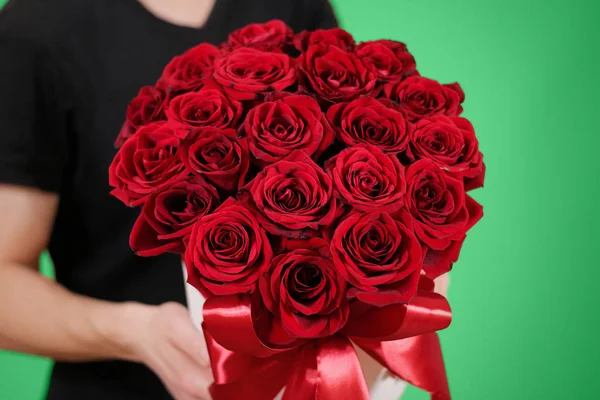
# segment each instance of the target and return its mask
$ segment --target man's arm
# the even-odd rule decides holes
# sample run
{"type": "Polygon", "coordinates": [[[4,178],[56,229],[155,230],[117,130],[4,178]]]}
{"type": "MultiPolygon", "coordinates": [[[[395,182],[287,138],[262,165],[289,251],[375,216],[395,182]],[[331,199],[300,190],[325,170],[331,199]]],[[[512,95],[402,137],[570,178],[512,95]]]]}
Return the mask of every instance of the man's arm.
{"type": "Polygon", "coordinates": [[[97,300],[72,293],[57,283],[40,275],[37,270],[40,254],[46,247],[53,224],[59,200],[57,195],[30,188],[0,184],[0,348],[45,356],[64,361],[81,361],[105,359],[121,359],[145,363],[157,373],[177,400],[209,398],[207,390],[210,380],[206,354],[202,334],[195,329],[185,307],[175,304],[152,306],[135,303],[114,303],[97,300]]]}
{"type": "Polygon", "coordinates": [[[131,304],[111,304],[72,294],[56,283],[40,275],[37,271],[39,256],[46,246],[55,215],[58,202],[57,195],[30,189],[2,186],[0,192],[0,287],[0,348],[33,353],[61,360],[83,360],[107,358],[134,358],[126,324],[135,324],[141,313],[135,313],[136,306],[131,304]]]}

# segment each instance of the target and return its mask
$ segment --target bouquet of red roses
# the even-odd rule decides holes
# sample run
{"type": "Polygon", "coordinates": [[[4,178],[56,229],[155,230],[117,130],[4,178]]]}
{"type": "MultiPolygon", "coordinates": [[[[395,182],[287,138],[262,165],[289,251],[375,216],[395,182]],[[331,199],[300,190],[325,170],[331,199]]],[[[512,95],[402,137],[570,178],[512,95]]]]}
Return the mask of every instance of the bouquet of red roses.
{"type": "Polygon", "coordinates": [[[130,245],[140,256],[154,256],[167,252],[182,254],[188,271],[188,281],[206,297],[203,325],[215,377],[212,393],[215,398],[271,399],[285,387],[284,399],[368,399],[368,391],[352,343],[360,347],[396,375],[432,393],[432,398],[449,399],[448,387],[436,331],[449,326],[451,315],[446,298],[433,292],[433,279],[449,270],[458,257],[466,233],[482,216],[482,207],[465,192],[482,186],[485,168],[472,125],[460,116],[464,94],[458,84],[441,84],[418,73],[414,59],[403,43],[385,39],[357,44],[349,33],[339,28],[294,34],[281,20],[250,25],[232,33],[220,47],[204,43],[171,60],[156,85],[142,88],[127,110],[127,119],[116,142],[119,150],[109,170],[111,193],[129,207],[140,206],[141,212],[131,234],[130,245]]]}

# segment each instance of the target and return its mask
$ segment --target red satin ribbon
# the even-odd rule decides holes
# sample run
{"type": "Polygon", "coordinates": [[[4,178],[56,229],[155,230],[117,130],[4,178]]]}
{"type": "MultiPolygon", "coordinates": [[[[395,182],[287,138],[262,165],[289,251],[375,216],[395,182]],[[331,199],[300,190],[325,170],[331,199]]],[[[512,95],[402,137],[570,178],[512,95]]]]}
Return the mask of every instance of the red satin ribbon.
{"type": "Polygon", "coordinates": [[[437,333],[429,333],[401,340],[380,342],[354,338],[354,342],[367,353],[393,373],[405,381],[430,393],[432,400],[451,400],[439,339],[437,333]]]}
{"type": "Polygon", "coordinates": [[[208,298],[204,306],[204,321],[203,326],[208,345],[215,382],[211,389],[214,400],[227,400],[241,398],[248,400],[271,400],[285,387],[284,400],[369,400],[369,391],[357,356],[350,340],[399,377],[416,386],[431,393],[433,400],[450,400],[450,395],[439,340],[434,332],[450,325],[451,315],[449,306],[444,296],[428,291],[421,291],[407,304],[371,309],[349,323],[340,334],[327,338],[294,344],[283,348],[274,348],[261,341],[256,331],[262,317],[252,314],[252,299],[248,295],[218,296],[208,298]]]}

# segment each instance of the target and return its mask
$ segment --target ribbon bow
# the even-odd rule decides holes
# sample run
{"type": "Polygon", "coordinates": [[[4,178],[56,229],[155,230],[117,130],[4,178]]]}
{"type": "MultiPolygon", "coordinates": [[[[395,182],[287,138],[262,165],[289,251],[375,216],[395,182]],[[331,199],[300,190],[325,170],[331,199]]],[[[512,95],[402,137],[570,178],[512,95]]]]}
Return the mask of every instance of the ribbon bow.
{"type": "Polygon", "coordinates": [[[207,342],[215,383],[210,389],[214,400],[242,399],[247,400],[271,400],[285,387],[283,400],[369,400],[369,391],[359,361],[351,341],[389,370],[402,379],[430,393],[432,400],[451,400],[439,340],[436,331],[446,328],[451,322],[451,310],[445,298],[423,286],[408,304],[399,304],[378,308],[372,308],[360,314],[360,310],[352,310],[360,316],[350,319],[344,329],[334,336],[296,343],[287,347],[272,347],[260,339],[260,316],[253,312],[254,297],[247,295],[213,296],[205,302],[203,327],[207,342]]]}

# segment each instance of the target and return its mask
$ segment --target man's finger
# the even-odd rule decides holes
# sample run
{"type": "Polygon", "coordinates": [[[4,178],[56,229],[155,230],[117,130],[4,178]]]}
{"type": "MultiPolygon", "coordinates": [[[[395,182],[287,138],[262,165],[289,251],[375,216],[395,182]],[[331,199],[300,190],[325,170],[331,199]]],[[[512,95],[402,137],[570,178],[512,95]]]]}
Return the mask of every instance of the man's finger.
{"type": "Polygon", "coordinates": [[[170,385],[175,385],[177,390],[184,393],[188,396],[195,400],[200,399],[210,399],[208,388],[212,380],[212,375],[209,369],[201,367],[187,354],[174,346],[170,350],[164,354],[164,361],[168,369],[170,370],[169,375],[172,381],[170,385]]]}
{"type": "Polygon", "coordinates": [[[196,329],[192,322],[190,317],[186,315],[181,317],[172,327],[172,331],[170,337],[173,344],[179,349],[187,354],[199,365],[207,369],[210,365],[208,353],[203,333],[196,329]]]}

